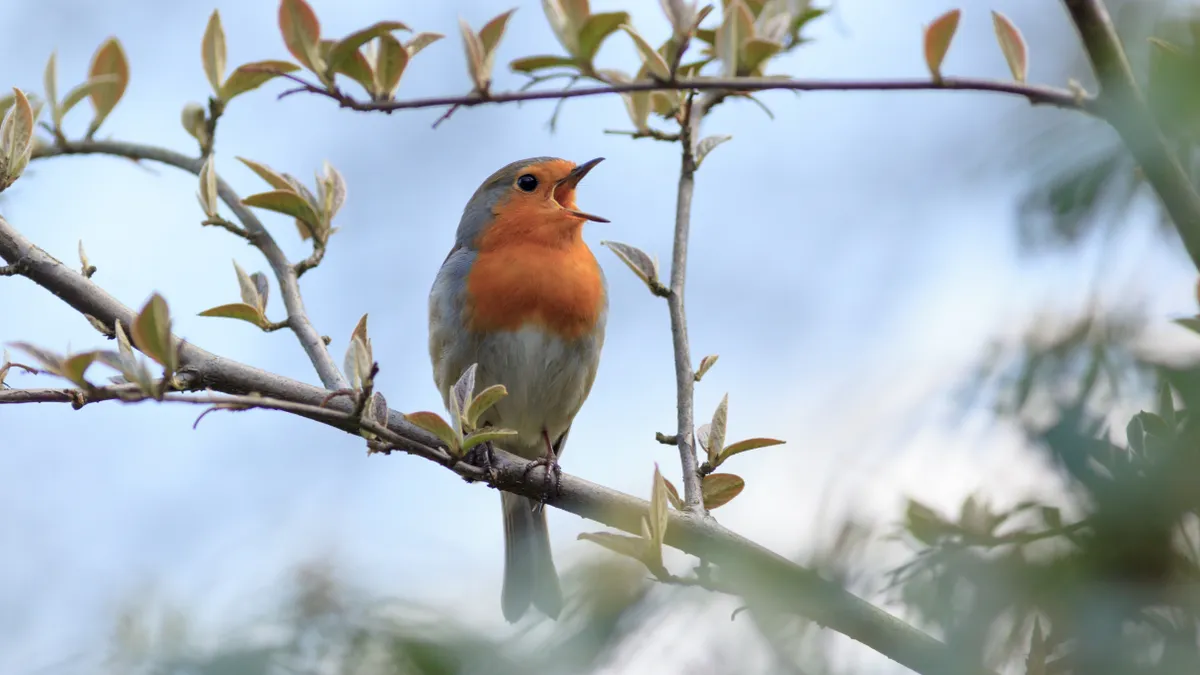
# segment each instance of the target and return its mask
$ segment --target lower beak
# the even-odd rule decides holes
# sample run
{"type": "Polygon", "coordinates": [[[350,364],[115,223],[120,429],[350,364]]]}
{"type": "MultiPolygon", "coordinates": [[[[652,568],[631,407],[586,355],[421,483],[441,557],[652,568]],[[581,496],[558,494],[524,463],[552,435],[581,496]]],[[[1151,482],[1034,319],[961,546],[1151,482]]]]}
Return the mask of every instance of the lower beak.
{"type": "MultiPolygon", "coordinates": [[[[600,157],[578,165],[563,179],[556,186],[556,192],[560,188],[574,189],[585,175],[605,158],[600,157]]],[[[569,213],[577,217],[582,218],[596,222],[609,223],[609,219],[572,209],[564,209],[569,213]]]]}

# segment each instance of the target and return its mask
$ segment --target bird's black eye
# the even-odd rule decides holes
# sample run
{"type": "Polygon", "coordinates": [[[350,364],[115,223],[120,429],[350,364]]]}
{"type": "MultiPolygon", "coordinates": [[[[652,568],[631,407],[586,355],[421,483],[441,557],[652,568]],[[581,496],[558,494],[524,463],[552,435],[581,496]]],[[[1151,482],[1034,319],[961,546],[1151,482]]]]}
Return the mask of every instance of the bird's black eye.
{"type": "Polygon", "coordinates": [[[536,177],[531,174],[523,174],[517,180],[517,186],[522,190],[526,192],[532,192],[538,187],[538,181],[536,177]]]}

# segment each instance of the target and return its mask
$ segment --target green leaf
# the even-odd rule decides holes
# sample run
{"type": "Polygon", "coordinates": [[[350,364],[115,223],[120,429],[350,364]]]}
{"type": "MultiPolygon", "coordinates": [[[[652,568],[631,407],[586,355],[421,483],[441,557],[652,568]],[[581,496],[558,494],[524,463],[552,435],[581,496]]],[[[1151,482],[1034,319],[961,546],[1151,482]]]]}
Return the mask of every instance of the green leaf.
{"type": "Polygon", "coordinates": [[[50,107],[55,129],[59,128],[59,123],[61,116],[58,111],[58,101],[56,71],[56,52],[52,51],[44,70],[44,92],[47,102],[50,107]]]}
{"type": "Polygon", "coordinates": [[[953,9],[935,19],[924,31],[924,54],[927,66],[933,79],[938,82],[942,79],[941,67],[957,29],[961,13],[960,9],[953,9]]]}
{"type": "Polygon", "coordinates": [[[404,45],[409,55],[410,59],[425,48],[437,41],[446,37],[442,34],[433,32],[423,32],[416,35],[404,45]]]}
{"type": "Polygon", "coordinates": [[[741,493],[744,488],[744,480],[737,475],[725,473],[713,473],[704,477],[702,484],[702,495],[705,508],[709,510],[715,509],[729,502],[741,493]]]}
{"type": "Polygon", "coordinates": [[[505,31],[507,23],[511,16],[516,11],[515,7],[495,17],[482,27],[478,34],[479,39],[485,55],[489,55],[494,53],[505,31]]]}
{"type": "Polygon", "coordinates": [[[178,355],[172,343],[170,318],[167,303],[160,294],[154,293],[141,309],[132,327],[132,341],[141,351],[164,367],[168,375],[173,374],[178,368],[178,355]]]}
{"type": "Polygon", "coordinates": [[[263,60],[244,64],[236,68],[220,88],[219,97],[226,102],[241,94],[254,90],[283,73],[290,73],[300,69],[297,65],[286,61],[274,60],[263,60]]]}
{"type": "Polygon", "coordinates": [[[276,190],[252,195],[242,199],[243,205],[260,208],[292,216],[318,230],[320,221],[318,216],[309,203],[295,192],[288,190],[276,190]]]}
{"type": "Polygon", "coordinates": [[[94,117],[89,129],[89,134],[95,132],[121,99],[127,87],[129,79],[129,66],[121,44],[117,38],[109,37],[94,54],[89,71],[89,78],[96,78],[107,75],[115,78],[111,83],[95,87],[89,91],[89,96],[95,111],[94,117]]]}
{"type": "Polygon", "coordinates": [[[0,191],[8,187],[21,176],[29,161],[32,152],[35,115],[26,96],[20,89],[13,88],[14,102],[0,124],[0,191]]]}
{"type": "Polygon", "coordinates": [[[405,419],[412,424],[431,433],[439,439],[452,454],[458,455],[458,442],[457,435],[452,427],[439,415],[433,412],[423,411],[403,415],[405,419]]]}
{"type": "Polygon", "coordinates": [[[465,436],[462,445],[462,452],[467,452],[476,446],[490,441],[493,442],[506,438],[518,436],[518,432],[512,430],[489,427],[484,429],[473,432],[465,436]]]}
{"type": "Polygon", "coordinates": [[[53,374],[61,374],[63,357],[56,353],[26,342],[14,342],[8,344],[12,347],[26,353],[34,358],[44,370],[53,374]]]}
{"type": "Polygon", "coordinates": [[[63,360],[61,368],[61,375],[81,388],[87,388],[91,384],[85,379],[85,374],[88,369],[97,359],[100,352],[96,351],[90,351],[68,356],[63,360]]]}
{"type": "Polygon", "coordinates": [[[999,45],[1012,74],[1015,80],[1020,83],[1024,83],[1027,75],[1028,63],[1027,49],[1021,33],[1006,16],[996,11],[992,11],[993,25],[999,45]]]}
{"type": "Polygon", "coordinates": [[[241,297],[244,303],[252,306],[261,308],[261,304],[258,295],[256,286],[249,276],[234,259],[233,264],[237,278],[241,297]]]}
{"type": "Polygon", "coordinates": [[[657,79],[667,81],[670,77],[669,66],[663,58],[632,26],[626,24],[621,27],[632,39],[648,71],[657,79]]]}
{"type": "Polygon", "coordinates": [[[473,363],[463,371],[451,390],[450,398],[455,404],[455,410],[461,414],[466,414],[472,401],[475,387],[478,364],[473,363]]]}
{"type": "Polygon", "coordinates": [[[409,26],[397,21],[380,21],[368,27],[355,32],[334,43],[327,57],[327,68],[331,74],[338,71],[345,63],[351,61],[362,46],[371,40],[383,35],[388,35],[397,30],[410,31],[409,26]]]}
{"type": "Polygon", "coordinates": [[[282,175],[263,164],[238,156],[236,158],[248,167],[273,187],[277,190],[292,190],[292,186],[282,175]]]}
{"type": "Polygon", "coordinates": [[[577,540],[590,541],[614,552],[638,560],[642,560],[646,549],[646,542],[641,538],[625,535],[603,532],[595,533],[581,533],[577,536],[577,540]]]}
{"type": "Polygon", "coordinates": [[[652,487],[648,522],[650,526],[651,540],[653,544],[654,559],[661,564],[661,547],[664,541],[669,520],[668,513],[665,481],[656,462],[652,487]]]}
{"type": "Polygon", "coordinates": [[[344,357],[343,365],[347,377],[350,381],[350,386],[356,390],[361,390],[365,388],[372,364],[367,345],[358,336],[354,336],[350,341],[344,357]]]}
{"type": "Polygon", "coordinates": [[[719,464],[718,458],[723,451],[726,432],[728,403],[728,393],[722,399],[715,411],[710,426],[709,439],[707,447],[708,459],[714,466],[719,464]]]}
{"type": "Polygon", "coordinates": [[[265,326],[267,322],[261,311],[257,307],[243,303],[233,303],[219,306],[200,312],[198,316],[209,317],[231,318],[245,321],[261,328],[265,326]]]}
{"type": "Polygon", "coordinates": [[[593,61],[604,41],[612,34],[620,29],[621,25],[629,21],[629,14],[625,12],[608,12],[590,15],[579,35],[579,58],[589,63],[593,61]]]}
{"type": "Polygon", "coordinates": [[[314,72],[319,72],[323,70],[318,51],[320,39],[320,24],[311,7],[303,0],[281,0],[278,16],[279,27],[287,49],[298,61],[314,72]]]}
{"type": "Polygon", "coordinates": [[[768,60],[783,50],[784,45],[778,42],[761,38],[754,38],[747,41],[742,45],[741,60],[739,71],[748,75],[762,75],[762,69],[768,60]]]}
{"type": "Polygon", "coordinates": [[[466,417],[469,424],[472,428],[476,427],[482,414],[488,410],[507,394],[507,389],[501,384],[495,384],[486,388],[474,397],[467,408],[466,417]]]}
{"type": "Polygon", "coordinates": [[[118,82],[118,75],[105,75],[92,78],[71,89],[57,107],[57,116],[56,124],[61,124],[61,120],[80,102],[97,88],[118,82]]]}
{"type": "Polygon", "coordinates": [[[740,57],[743,43],[753,36],[754,17],[742,0],[732,0],[724,7],[724,17],[715,34],[715,50],[717,57],[722,63],[722,73],[728,77],[736,76],[741,68],[740,57]]]}
{"type": "Polygon", "coordinates": [[[214,9],[207,24],[202,40],[202,60],[205,73],[212,87],[214,94],[220,97],[226,64],[226,41],[218,10],[214,9]]]}
{"type": "Polygon", "coordinates": [[[721,450],[718,460],[718,464],[722,463],[731,456],[748,451],[761,448],[784,444],[784,441],[770,438],[752,438],[736,442],[727,446],[721,450]]]}
{"type": "Polygon", "coordinates": [[[574,59],[567,57],[544,55],[526,57],[513,60],[509,65],[510,69],[517,72],[531,73],[540,70],[556,67],[574,67],[578,64],[574,59]]]}
{"type": "Polygon", "coordinates": [[[374,68],[375,80],[375,95],[380,98],[389,99],[393,96],[409,61],[409,56],[408,52],[401,43],[389,34],[378,37],[378,44],[377,61],[374,68]]]}

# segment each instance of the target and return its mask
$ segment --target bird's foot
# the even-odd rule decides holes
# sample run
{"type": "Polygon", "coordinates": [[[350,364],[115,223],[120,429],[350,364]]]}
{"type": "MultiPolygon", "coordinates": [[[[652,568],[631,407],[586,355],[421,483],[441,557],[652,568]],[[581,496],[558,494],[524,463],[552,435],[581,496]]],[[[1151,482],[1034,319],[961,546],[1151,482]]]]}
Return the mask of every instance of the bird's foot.
{"type": "Polygon", "coordinates": [[[546,453],[541,457],[530,462],[523,471],[523,478],[527,478],[530,472],[539,466],[544,467],[543,488],[541,499],[536,508],[541,509],[552,494],[556,497],[560,492],[561,468],[547,434],[543,430],[543,437],[546,442],[546,453]]]}
{"type": "MultiPolygon", "coordinates": [[[[478,445],[477,445],[467,452],[463,459],[464,462],[480,469],[485,473],[489,482],[494,482],[497,476],[494,466],[495,462],[494,446],[490,440],[478,445]]],[[[467,482],[471,482],[469,478],[467,482]]]]}

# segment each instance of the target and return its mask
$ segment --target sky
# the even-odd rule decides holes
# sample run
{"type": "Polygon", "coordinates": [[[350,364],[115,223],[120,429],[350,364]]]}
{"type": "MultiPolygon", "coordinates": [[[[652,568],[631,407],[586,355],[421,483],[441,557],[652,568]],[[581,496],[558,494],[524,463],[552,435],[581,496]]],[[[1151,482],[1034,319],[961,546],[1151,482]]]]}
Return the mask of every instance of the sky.
{"type": "MultiPolygon", "coordinates": [[[[892,523],[910,494],[947,511],[978,488],[1003,505],[1036,493],[1053,498],[1059,482],[1014,433],[976,416],[965,427],[945,421],[940,403],[995,336],[1016,335],[1039,308],[1078,308],[1089,290],[1099,249],[1029,260],[1016,247],[1015,199],[1030,177],[1012,158],[1024,132],[1060,115],[1011,98],[965,93],[764,93],[775,119],[746,101],[720,106],[704,129],[735,136],[706,159],[696,182],[687,300],[693,358],[718,352],[721,361],[696,388],[696,417],[702,422],[728,392],[731,438],[771,436],[788,442],[729,462],[748,488],[715,514],[723,524],[787,556],[820,548],[842,514],[892,523]]],[[[500,631],[501,528],[497,495],[416,457],[367,457],[361,440],[304,420],[267,412],[212,415],[193,430],[196,408],[148,405],[45,406],[0,407],[0,549],[11,552],[0,564],[0,672],[67,672],[103,640],[122,602],[146,592],[190,608],[213,636],[241,614],[247,598],[276,589],[294,564],[328,555],[361,587],[433,603],[500,631]]],[[[610,309],[603,363],[588,402],[574,422],[564,471],[646,498],[655,462],[678,483],[678,458],[652,435],[674,432],[674,382],[668,311],[599,241],[626,241],[669,262],[678,161],[676,147],[602,133],[630,125],[617,97],[568,100],[553,134],[547,129],[551,102],[463,109],[434,130],[439,110],[362,115],[309,95],[275,100],[280,84],[237,98],[219,124],[216,168],[244,196],[267,187],[233,157],[247,157],[308,180],[326,159],[345,176],[349,195],[324,262],[301,282],[309,313],[339,362],[356,320],[368,313],[381,390],[396,410],[441,410],[426,351],[426,298],[466,200],[486,176],[514,159],[550,154],[576,161],[607,157],[579,187],[579,207],[612,220],[584,230],[610,282],[610,309]]],[[[0,203],[0,213],[41,248],[69,262],[82,238],[103,288],[135,308],[156,290],[167,297],[178,334],[210,351],[312,383],[319,382],[294,337],[196,313],[238,299],[232,259],[249,271],[267,269],[260,255],[223,231],[201,227],[194,176],[167,167],[89,156],[37,161],[0,203]]],[[[225,22],[230,64],[287,56],[275,26],[275,1],[20,0],[0,5],[0,84],[39,91],[45,58],[57,49],[60,92],[83,79],[92,51],[109,35],[119,35],[132,65],[129,89],[99,136],[195,151],[178,118],[184,104],[208,96],[198,53],[206,19],[215,5],[225,22]]],[[[514,89],[523,81],[502,66],[516,57],[560,50],[534,0],[406,3],[311,1],[326,32],[339,36],[377,20],[393,19],[450,36],[415,57],[399,89],[400,98],[465,92],[469,86],[456,27],[459,15],[475,26],[517,5],[497,58],[496,89],[514,89]]],[[[772,65],[772,72],[815,78],[923,77],[920,27],[949,7],[927,0],[899,3],[844,0],[810,33],[816,41],[772,65]]],[[[1160,319],[1195,312],[1192,275],[1150,235],[1146,209],[1135,209],[1136,227],[1118,242],[1115,271],[1102,282],[1115,299],[1142,302],[1160,319]]],[[[0,279],[0,343],[22,340],[60,351],[98,347],[103,342],[80,316],[26,279],[0,279]]],[[[1073,36],[1062,12],[1028,0],[998,0],[992,4],[1027,29],[1032,80],[1064,85],[1071,62],[1062,44],[1073,36]]],[[[951,74],[1006,78],[985,5],[969,2],[944,70],[951,74]]],[[[595,551],[575,536],[599,526],[551,509],[549,527],[560,568],[595,551]]],[[[630,8],[638,30],[657,43],[668,29],[656,2],[593,0],[594,12],[630,8]]],[[[633,645],[624,673],[663,659],[670,673],[687,669],[683,652],[633,645]]],[[[264,212],[259,216],[294,260],[307,253],[287,219],[264,212]]],[[[635,70],[634,48],[618,34],[600,52],[606,66],[635,70]]],[[[886,663],[862,646],[843,641],[844,659],[870,669],[886,663]]],[[[87,123],[86,103],[66,118],[70,135],[80,135],[87,123]]],[[[12,386],[54,386],[43,378],[13,376],[12,386]]],[[[283,318],[276,291],[267,315],[283,318]]],[[[731,646],[748,633],[725,631],[731,646]]]]}

